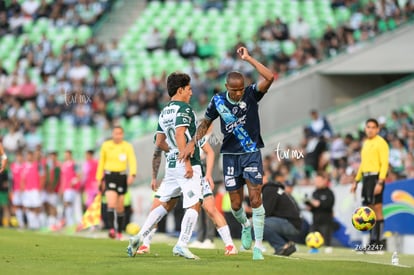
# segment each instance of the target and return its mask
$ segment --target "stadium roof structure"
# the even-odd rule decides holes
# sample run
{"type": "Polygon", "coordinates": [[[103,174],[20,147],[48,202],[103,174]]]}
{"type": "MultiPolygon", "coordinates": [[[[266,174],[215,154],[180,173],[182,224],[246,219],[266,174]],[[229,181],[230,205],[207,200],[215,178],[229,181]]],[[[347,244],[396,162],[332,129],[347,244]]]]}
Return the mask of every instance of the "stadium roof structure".
{"type": "Polygon", "coordinates": [[[352,75],[385,74],[407,74],[414,73],[414,56],[413,52],[414,38],[414,25],[410,25],[391,33],[385,34],[374,42],[371,46],[370,44],[354,54],[346,55],[336,60],[327,66],[325,66],[318,72],[324,75],[352,75]]]}

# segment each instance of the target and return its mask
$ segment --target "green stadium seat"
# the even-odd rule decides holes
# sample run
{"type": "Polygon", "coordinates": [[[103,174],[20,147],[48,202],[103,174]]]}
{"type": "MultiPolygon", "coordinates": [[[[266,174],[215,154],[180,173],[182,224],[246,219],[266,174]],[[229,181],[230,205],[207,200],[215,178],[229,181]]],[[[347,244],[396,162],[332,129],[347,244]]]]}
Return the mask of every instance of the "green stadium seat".
{"type": "Polygon", "coordinates": [[[296,47],[293,41],[289,40],[282,42],[282,47],[281,47],[283,52],[288,56],[290,56],[296,51],[296,47]]]}
{"type": "Polygon", "coordinates": [[[82,25],[77,28],[77,36],[79,43],[83,45],[84,44],[86,43],[88,39],[92,36],[92,31],[90,27],[86,25],[82,25]]]}
{"type": "Polygon", "coordinates": [[[386,21],[381,19],[381,20],[378,21],[377,26],[379,32],[382,33],[387,31],[387,23],[386,21]]]}
{"type": "Polygon", "coordinates": [[[347,8],[344,7],[336,9],[335,15],[336,21],[337,23],[342,24],[346,22],[350,19],[351,15],[351,11],[347,8]]]}
{"type": "Polygon", "coordinates": [[[397,27],[397,25],[394,19],[393,18],[389,18],[387,23],[388,29],[389,30],[391,31],[396,29],[397,27]]]}

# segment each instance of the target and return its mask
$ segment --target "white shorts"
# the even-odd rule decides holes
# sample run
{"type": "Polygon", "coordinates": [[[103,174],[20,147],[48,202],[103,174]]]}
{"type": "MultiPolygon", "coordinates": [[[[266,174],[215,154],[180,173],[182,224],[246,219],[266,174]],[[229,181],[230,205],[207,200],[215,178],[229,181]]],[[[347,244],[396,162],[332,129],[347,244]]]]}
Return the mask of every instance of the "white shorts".
{"type": "Polygon", "coordinates": [[[13,193],[12,204],[15,206],[23,206],[23,192],[19,191],[14,191],[13,193]]]}
{"type": "Polygon", "coordinates": [[[59,201],[59,197],[57,193],[47,193],[46,191],[46,200],[44,202],[48,203],[50,205],[55,207],[57,206],[59,201]]]}
{"type": "Polygon", "coordinates": [[[68,189],[64,191],[63,196],[63,202],[66,203],[72,203],[72,205],[75,201],[76,195],[76,191],[72,189],[68,189]]]}
{"type": "Polygon", "coordinates": [[[36,208],[41,207],[42,204],[40,191],[38,190],[27,190],[29,191],[24,191],[23,196],[23,206],[27,208],[36,208]]]}
{"type": "Polygon", "coordinates": [[[194,205],[202,200],[202,188],[201,181],[202,177],[201,168],[199,165],[193,166],[193,176],[190,180],[184,177],[185,172],[185,168],[184,163],[176,166],[179,166],[175,168],[167,168],[165,176],[163,180],[157,193],[157,195],[160,199],[161,202],[167,202],[173,198],[180,197],[181,193],[183,194],[183,208],[188,208],[194,205]]]}
{"type": "Polygon", "coordinates": [[[208,196],[213,195],[213,193],[211,189],[210,184],[209,185],[208,180],[207,182],[203,176],[202,181],[202,192],[203,198],[204,198],[208,196]]]}

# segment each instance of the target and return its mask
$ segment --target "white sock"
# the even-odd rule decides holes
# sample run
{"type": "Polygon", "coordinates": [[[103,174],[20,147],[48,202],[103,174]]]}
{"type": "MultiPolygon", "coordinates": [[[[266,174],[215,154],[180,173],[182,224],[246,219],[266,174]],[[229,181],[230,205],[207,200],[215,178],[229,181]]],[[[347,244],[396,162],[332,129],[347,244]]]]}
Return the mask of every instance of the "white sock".
{"type": "Polygon", "coordinates": [[[66,207],[65,208],[64,210],[65,214],[66,226],[72,226],[74,223],[74,215],[73,206],[71,205],[66,207]]]}
{"type": "Polygon", "coordinates": [[[19,228],[24,228],[25,224],[24,221],[24,217],[23,210],[19,208],[17,208],[15,212],[16,218],[17,219],[19,228]]]}
{"type": "Polygon", "coordinates": [[[42,212],[39,215],[38,213],[39,219],[39,226],[42,227],[46,227],[47,225],[47,218],[46,213],[42,212]]]}
{"type": "Polygon", "coordinates": [[[140,235],[142,240],[146,238],[151,232],[155,225],[168,213],[166,209],[161,205],[151,211],[148,216],[138,235],[140,235]]]}
{"type": "Polygon", "coordinates": [[[181,225],[181,230],[177,245],[184,247],[187,247],[188,243],[190,240],[192,236],[193,231],[197,222],[198,217],[198,213],[195,209],[190,208],[188,209],[187,209],[183,217],[181,225]]]}
{"type": "Polygon", "coordinates": [[[48,220],[47,225],[49,227],[56,225],[57,221],[56,217],[54,216],[48,216],[48,220]]]}
{"type": "Polygon", "coordinates": [[[230,245],[234,245],[230,232],[229,226],[227,225],[226,225],[222,227],[217,229],[218,232],[225,245],[226,246],[230,245]]]}
{"type": "Polygon", "coordinates": [[[157,230],[157,228],[153,228],[149,234],[143,239],[143,245],[147,246],[148,247],[150,246],[152,239],[155,234],[157,230]]]}
{"type": "Polygon", "coordinates": [[[33,214],[33,228],[36,229],[40,229],[41,223],[40,217],[40,213],[32,212],[33,214]]]}
{"type": "Polygon", "coordinates": [[[31,211],[30,210],[26,210],[25,212],[27,220],[27,226],[29,229],[33,229],[34,227],[33,223],[34,219],[34,213],[31,211]]]}
{"type": "Polygon", "coordinates": [[[28,209],[25,210],[25,211],[27,223],[27,227],[28,229],[32,229],[33,227],[33,212],[28,209]]]}

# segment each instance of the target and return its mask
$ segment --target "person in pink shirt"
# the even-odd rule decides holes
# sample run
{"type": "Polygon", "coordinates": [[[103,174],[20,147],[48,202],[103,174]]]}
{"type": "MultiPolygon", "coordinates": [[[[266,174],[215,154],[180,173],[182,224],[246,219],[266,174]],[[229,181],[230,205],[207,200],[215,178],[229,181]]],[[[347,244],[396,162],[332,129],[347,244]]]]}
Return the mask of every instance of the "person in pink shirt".
{"type": "Polygon", "coordinates": [[[23,197],[22,199],[23,193],[22,176],[24,165],[24,160],[22,152],[18,151],[15,156],[15,160],[10,166],[13,181],[12,188],[12,195],[13,193],[12,202],[14,209],[19,228],[24,228],[25,226],[23,208],[23,197]]]}
{"type": "Polygon", "coordinates": [[[19,97],[24,100],[34,100],[36,97],[36,85],[31,81],[30,77],[26,74],[24,83],[21,85],[20,86],[20,92],[19,97]]]}
{"type": "Polygon", "coordinates": [[[79,191],[80,187],[79,180],[76,170],[76,166],[75,162],[72,157],[72,153],[70,150],[66,150],[64,156],[64,161],[61,165],[61,182],[60,193],[63,197],[64,207],[65,225],[68,227],[75,225],[75,204],[79,195],[79,191]]]}
{"type": "Polygon", "coordinates": [[[94,157],[94,150],[88,150],[85,154],[85,161],[83,165],[83,174],[82,183],[84,194],[84,209],[87,209],[92,202],[99,191],[99,184],[96,179],[96,174],[98,162],[94,157]]]}
{"type": "Polygon", "coordinates": [[[25,209],[29,229],[40,229],[40,224],[41,198],[40,189],[41,191],[40,170],[40,166],[38,161],[36,160],[33,152],[29,151],[26,156],[26,160],[23,166],[23,173],[21,174],[24,192],[23,195],[23,205],[25,209]]]}

